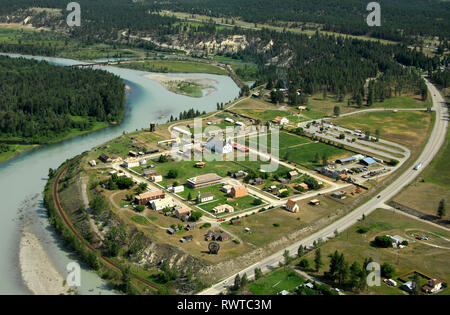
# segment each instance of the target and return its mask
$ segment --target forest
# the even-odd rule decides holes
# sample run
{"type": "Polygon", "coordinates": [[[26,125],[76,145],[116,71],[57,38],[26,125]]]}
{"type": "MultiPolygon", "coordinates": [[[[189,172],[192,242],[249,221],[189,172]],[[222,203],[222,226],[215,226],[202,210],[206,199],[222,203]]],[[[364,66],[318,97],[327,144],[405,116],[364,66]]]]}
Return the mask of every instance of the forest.
{"type": "Polygon", "coordinates": [[[44,143],[49,142],[75,128],[82,130],[90,130],[94,122],[117,122],[122,120],[124,114],[125,92],[125,86],[121,79],[117,76],[102,70],[83,69],[55,66],[48,63],[22,58],[12,58],[5,56],[0,56],[0,107],[0,141],[16,141],[20,143],[44,143]]]}
{"type": "Polygon", "coordinates": [[[240,17],[248,22],[272,24],[276,25],[282,22],[295,22],[299,26],[303,26],[307,23],[318,23],[323,25],[325,30],[354,35],[367,35],[377,38],[400,41],[408,36],[427,35],[437,36],[448,39],[450,30],[450,2],[435,0],[377,0],[381,8],[381,27],[369,27],[366,22],[367,11],[366,6],[371,1],[361,0],[285,0],[281,1],[267,0],[250,0],[246,1],[236,0],[172,0],[159,3],[155,1],[155,6],[160,9],[193,13],[227,19],[232,23],[232,19],[240,17]]]}
{"type": "MultiPolygon", "coordinates": [[[[323,30],[355,35],[366,35],[371,37],[396,41],[407,41],[418,36],[438,36],[444,40],[449,40],[450,24],[450,5],[449,1],[429,0],[379,0],[381,11],[381,27],[369,27],[366,22],[367,13],[366,6],[371,1],[363,0],[276,0],[250,0],[246,1],[236,0],[173,0],[160,2],[152,0],[133,1],[129,0],[78,0],[83,12],[83,27],[71,29],[73,35],[91,41],[98,39],[111,39],[116,38],[119,30],[127,29],[133,32],[149,31],[160,37],[171,33],[179,22],[174,18],[151,13],[166,10],[187,12],[222,18],[229,23],[233,23],[233,18],[240,18],[248,22],[281,25],[288,23],[293,27],[301,27],[307,29],[314,29],[315,25],[320,24],[323,30]]],[[[48,17],[44,11],[33,15],[30,22],[35,26],[62,26],[65,22],[67,3],[56,0],[16,0],[12,3],[8,0],[0,0],[0,16],[10,15],[27,9],[33,7],[61,8],[63,16],[55,15],[48,17]]]]}

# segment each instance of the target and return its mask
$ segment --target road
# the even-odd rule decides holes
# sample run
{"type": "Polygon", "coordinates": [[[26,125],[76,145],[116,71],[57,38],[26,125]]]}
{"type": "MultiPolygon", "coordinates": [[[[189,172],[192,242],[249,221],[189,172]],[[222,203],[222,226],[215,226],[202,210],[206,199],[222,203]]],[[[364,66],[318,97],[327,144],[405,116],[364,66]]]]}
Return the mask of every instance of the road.
{"type": "MultiPolygon", "coordinates": [[[[366,216],[378,208],[385,206],[385,203],[397,194],[406,186],[414,180],[420,173],[433,159],[438,152],[445,140],[448,123],[448,110],[442,97],[436,88],[426,80],[426,83],[433,100],[433,109],[436,113],[436,117],[435,124],[427,143],[424,149],[415,163],[422,162],[424,166],[418,170],[414,170],[410,168],[403,173],[377,196],[367,202],[345,216],[319,231],[256,263],[238,272],[242,276],[245,272],[250,280],[254,275],[254,270],[259,267],[264,273],[277,267],[279,262],[284,260],[283,253],[287,249],[292,255],[296,253],[299,245],[310,246],[319,239],[325,240],[334,236],[335,231],[341,232],[354,224],[361,218],[363,214],[366,216]]],[[[201,295],[215,295],[224,291],[232,284],[236,274],[234,274],[226,279],[199,293],[201,295]]]]}

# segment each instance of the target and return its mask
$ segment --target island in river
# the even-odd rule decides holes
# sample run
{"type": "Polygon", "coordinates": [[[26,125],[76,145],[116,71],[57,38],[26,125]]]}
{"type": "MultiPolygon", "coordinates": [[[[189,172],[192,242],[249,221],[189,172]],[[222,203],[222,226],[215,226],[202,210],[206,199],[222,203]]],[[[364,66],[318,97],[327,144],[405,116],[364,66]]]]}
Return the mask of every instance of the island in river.
{"type": "Polygon", "coordinates": [[[12,58],[8,56],[0,56],[0,82],[2,98],[0,102],[0,162],[3,162],[23,152],[35,148],[39,145],[53,143],[105,128],[123,120],[125,109],[125,84],[118,76],[103,70],[84,69],[56,66],[43,61],[39,61],[22,58],[12,58]]]}

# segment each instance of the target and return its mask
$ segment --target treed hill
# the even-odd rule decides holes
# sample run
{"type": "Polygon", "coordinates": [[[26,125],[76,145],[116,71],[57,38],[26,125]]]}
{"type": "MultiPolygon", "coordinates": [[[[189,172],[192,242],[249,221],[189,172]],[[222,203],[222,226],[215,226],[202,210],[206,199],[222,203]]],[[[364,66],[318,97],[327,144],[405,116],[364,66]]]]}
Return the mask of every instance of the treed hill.
{"type": "Polygon", "coordinates": [[[434,35],[443,38],[449,38],[450,26],[450,5],[449,1],[431,0],[377,0],[381,8],[381,27],[368,27],[366,21],[366,16],[370,13],[366,10],[367,4],[372,1],[364,0],[250,0],[245,1],[239,0],[170,0],[172,1],[156,2],[155,6],[159,8],[218,17],[228,18],[239,17],[249,22],[275,24],[279,22],[319,23],[324,25],[326,30],[356,35],[362,35],[367,34],[375,37],[394,40],[402,40],[404,36],[417,35],[434,35]]]}
{"type": "MultiPolygon", "coordinates": [[[[112,39],[116,37],[119,30],[129,29],[134,32],[146,31],[158,36],[170,35],[175,29],[176,19],[148,13],[163,10],[180,11],[230,19],[241,18],[249,22],[275,24],[282,22],[292,22],[301,27],[306,23],[318,23],[326,30],[356,35],[364,35],[391,40],[400,41],[416,36],[438,36],[443,39],[449,39],[450,29],[450,2],[438,0],[377,0],[381,7],[382,27],[369,27],[366,22],[368,0],[226,0],[172,0],[166,1],[144,0],[139,1],[127,0],[79,0],[82,10],[83,27],[73,29],[74,35],[85,39],[90,38],[112,39]]],[[[0,0],[0,15],[4,21],[13,19],[29,8],[38,7],[56,8],[62,10],[62,15],[44,19],[45,13],[33,14],[25,14],[21,17],[32,16],[31,23],[36,26],[62,26],[65,22],[67,2],[56,0],[0,0]]]]}
{"type": "Polygon", "coordinates": [[[114,122],[121,121],[123,117],[125,97],[124,84],[119,77],[105,71],[88,69],[74,69],[51,65],[46,62],[40,62],[23,58],[12,58],[0,55],[0,119],[0,140],[16,139],[22,142],[43,143],[53,140],[74,128],[82,130],[90,130],[94,122],[114,122]]]}

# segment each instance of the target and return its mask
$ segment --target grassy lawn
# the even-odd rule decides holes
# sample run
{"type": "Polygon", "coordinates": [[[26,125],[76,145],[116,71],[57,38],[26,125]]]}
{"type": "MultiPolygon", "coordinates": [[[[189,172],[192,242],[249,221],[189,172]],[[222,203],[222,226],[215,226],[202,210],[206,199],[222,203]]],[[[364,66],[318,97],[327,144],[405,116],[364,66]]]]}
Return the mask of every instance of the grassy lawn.
{"type": "Polygon", "coordinates": [[[290,113],[286,111],[281,110],[277,110],[249,109],[237,109],[239,110],[234,110],[235,112],[255,119],[259,119],[263,121],[269,120],[273,120],[274,118],[278,116],[285,117],[290,115],[290,113]]]}
{"type": "Polygon", "coordinates": [[[206,73],[211,74],[226,75],[227,73],[225,70],[219,67],[205,63],[185,61],[163,60],[147,60],[143,62],[132,62],[122,63],[118,66],[142,71],[155,72],[162,72],[185,73],[206,73]]]}
{"type": "MultiPolygon", "coordinates": [[[[382,264],[387,261],[396,268],[396,277],[405,273],[415,270],[449,283],[450,275],[448,261],[450,257],[450,250],[432,247],[426,244],[441,236],[450,239],[450,233],[444,230],[406,216],[397,212],[390,210],[378,209],[361,221],[342,233],[338,237],[328,241],[321,248],[324,266],[317,275],[320,276],[329,269],[330,260],[328,256],[336,250],[343,253],[350,266],[355,260],[362,264],[365,258],[371,257],[376,262],[382,264]],[[370,245],[376,235],[399,235],[410,240],[406,248],[399,250],[391,248],[377,248],[370,245]],[[423,231],[420,233],[430,236],[430,241],[415,241],[411,235],[414,231],[423,231]],[[362,226],[370,228],[367,233],[359,233],[358,228],[362,226]]],[[[369,288],[367,294],[402,294],[399,289],[389,287],[383,283],[380,287],[369,288]]],[[[311,261],[314,259],[314,252],[310,252],[305,257],[311,261]]],[[[440,243],[445,241],[449,248],[450,243],[441,238],[440,243]]]]}
{"type": "Polygon", "coordinates": [[[394,97],[385,99],[383,102],[377,102],[373,104],[373,107],[397,108],[426,108],[427,106],[432,104],[432,100],[430,96],[425,102],[421,100],[420,96],[397,96],[399,97],[394,97]]]}
{"type": "MultiPolygon", "coordinates": [[[[444,199],[446,204],[446,209],[450,209],[450,179],[448,175],[450,171],[450,164],[448,158],[450,151],[449,131],[447,131],[446,141],[438,154],[426,168],[421,175],[420,178],[410,185],[394,198],[395,201],[426,214],[436,216],[440,199],[444,199]]],[[[444,219],[450,220],[450,214],[448,210],[444,219]]]]}
{"type": "Polygon", "coordinates": [[[249,284],[248,288],[253,294],[258,295],[275,295],[279,293],[284,290],[290,291],[296,289],[300,284],[304,283],[304,279],[299,276],[296,272],[285,268],[282,268],[275,271],[269,273],[263,277],[249,284]]]}
{"type": "Polygon", "coordinates": [[[258,247],[265,245],[295,231],[305,227],[306,223],[296,218],[301,218],[301,214],[289,212],[283,209],[273,209],[243,218],[241,218],[241,224],[237,225],[230,225],[229,222],[222,223],[222,226],[246,242],[258,247]],[[247,232],[243,229],[246,227],[250,228],[250,232],[247,232]],[[274,226],[274,224],[278,224],[280,226],[274,226]]]}
{"type": "Polygon", "coordinates": [[[137,223],[143,225],[148,225],[149,223],[146,218],[140,215],[136,215],[136,216],[131,217],[131,221],[132,220],[137,223]]]}
{"type": "MultiPolygon", "coordinates": [[[[299,136],[284,132],[280,132],[279,135],[279,141],[280,149],[283,149],[295,146],[302,144],[306,144],[311,142],[308,138],[299,136]]],[[[268,137],[268,141],[267,142],[269,147],[271,144],[271,137],[268,137]]]]}
{"type": "Polygon", "coordinates": [[[0,155],[0,163],[5,161],[23,152],[33,149],[36,146],[32,145],[25,145],[15,144],[11,144],[7,146],[9,146],[9,150],[5,152],[1,152],[0,155]]]}
{"type": "MultiPolygon", "coordinates": [[[[186,199],[190,193],[193,200],[196,198],[198,193],[211,192],[214,196],[214,200],[203,203],[197,205],[204,210],[212,213],[212,209],[217,206],[223,204],[228,204],[234,207],[235,211],[240,211],[248,209],[257,206],[253,204],[255,199],[253,196],[249,195],[236,199],[232,199],[228,197],[225,193],[220,190],[222,186],[221,184],[217,185],[196,189],[192,189],[186,186],[184,192],[178,194],[186,199]]],[[[222,213],[221,215],[226,215],[229,213],[222,213]]]]}
{"type": "Polygon", "coordinates": [[[187,179],[193,177],[204,174],[209,173],[215,173],[223,177],[227,176],[227,172],[230,171],[235,172],[242,169],[242,167],[231,162],[225,161],[216,161],[206,162],[205,168],[195,168],[196,161],[176,161],[178,162],[168,161],[170,162],[161,163],[153,162],[155,169],[157,173],[163,176],[163,181],[159,184],[164,185],[172,185],[175,181],[179,184],[185,184],[187,179]],[[166,177],[170,170],[178,170],[178,177],[171,179],[166,177]]]}
{"type": "Polygon", "coordinates": [[[426,138],[433,119],[432,114],[424,112],[406,111],[400,111],[395,113],[391,111],[387,111],[385,112],[372,112],[357,114],[345,117],[337,118],[334,122],[339,125],[353,129],[358,129],[364,131],[369,131],[374,135],[376,129],[380,129],[380,136],[385,139],[400,143],[412,149],[419,148],[426,138]]]}
{"type": "Polygon", "coordinates": [[[435,158],[425,170],[423,174],[423,177],[426,182],[430,182],[437,185],[448,188],[450,185],[450,178],[449,174],[450,170],[450,162],[448,158],[450,155],[450,130],[447,130],[446,140],[437,156],[435,158]]]}
{"type": "Polygon", "coordinates": [[[314,143],[310,143],[303,145],[280,150],[280,157],[285,158],[287,153],[288,160],[304,166],[306,167],[313,168],[320,166],[322,161],[321,160],[324,154],[326,154],[329,161],[334,160],[340,157],[351,155],[351,153],[345,150],[337,148],[333,146],[318,142],[314,143]],[[320,157],[320,161],[316,164],[315,159],[317,152],[320,157]]]}

